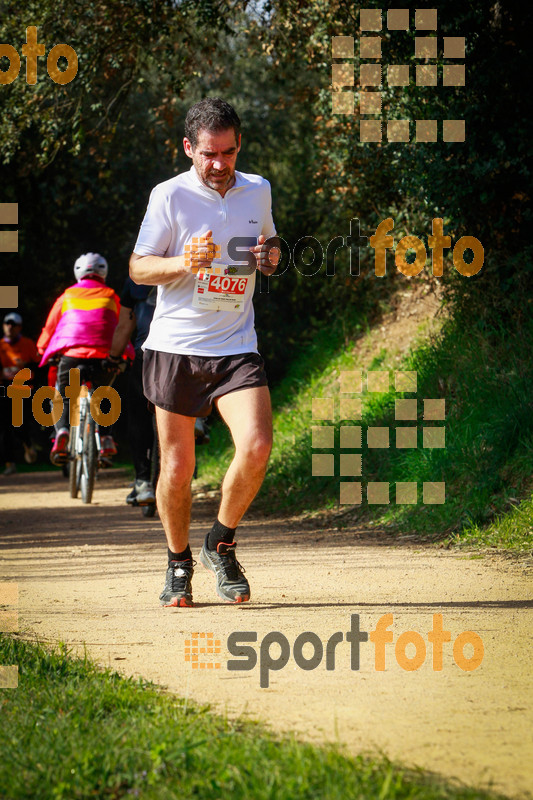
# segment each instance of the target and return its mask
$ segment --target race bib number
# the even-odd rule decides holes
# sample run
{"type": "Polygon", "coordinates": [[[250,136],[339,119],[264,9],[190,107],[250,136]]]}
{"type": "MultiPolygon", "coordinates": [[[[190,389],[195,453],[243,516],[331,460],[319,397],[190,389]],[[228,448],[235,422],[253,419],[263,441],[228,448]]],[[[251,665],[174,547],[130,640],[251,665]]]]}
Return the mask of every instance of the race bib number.
{"type": "Polygon", "coordinates": [[[196,274],[193,302],[194,307],[212,311],[225,310],[240,313],[244,310],[244,298],[249,276],[213,274],[202,270],[196,274]]]}

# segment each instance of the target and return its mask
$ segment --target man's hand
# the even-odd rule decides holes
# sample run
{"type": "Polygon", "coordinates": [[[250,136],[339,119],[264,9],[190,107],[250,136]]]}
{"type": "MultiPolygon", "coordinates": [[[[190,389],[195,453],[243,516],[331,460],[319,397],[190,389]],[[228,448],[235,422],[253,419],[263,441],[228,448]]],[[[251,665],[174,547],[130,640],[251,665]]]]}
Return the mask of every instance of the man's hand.
{"type": "Polygon", "coordinates": [[[104,372],[113,374],[114,375],[125,370],[126,366],[126,363],[122,357],[123,356],[112,356],[109,354],[106,358],[101,361],[101,367],[104,372]]]}
{"type": "Polygon", "coordinates": [[[266,238],[263,234],[258,237],[258,244],[249,250],[255,255],[256,261],[256,268],[260,270],[265,275],[269,276],[273,274],[277,268],[280,258],[280,249],[271,241],[265,245],[266,238]]]}
{"type": "Polygon", "coordinates": [[[184,263],[188,271],[195,273],[203,269],[209,269],[214,258],[220,258],[221,248],[212,241],[212,231],[208,230],[207,232],[199,237],[193,237],[191,244],[185,245],[184,263]]]}

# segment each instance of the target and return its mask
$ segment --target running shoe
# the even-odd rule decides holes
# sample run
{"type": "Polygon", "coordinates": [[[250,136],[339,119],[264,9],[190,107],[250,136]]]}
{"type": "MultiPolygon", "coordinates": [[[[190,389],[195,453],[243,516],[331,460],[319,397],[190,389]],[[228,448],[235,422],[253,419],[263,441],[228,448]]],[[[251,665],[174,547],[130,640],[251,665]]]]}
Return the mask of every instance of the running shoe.
{"type": "Polygon", "coordinates": [[[166,572],[165,586],[159,598],[161,606],[170,607],[192,607],[193,603],[191,581],[193,575],[195,562],[191,559],[183,561],[171,561],[166,572]]]}
{"type": "Polygon", "coordinates": [[[69,432],[67,428],[62,428],[56,436],[50,455],[51,462],[55,465],[60,466],[68,461],[68,454],[69,432]]]}
{"type": "Polygon", "coordinates": [[[147,505],[151,505],[155,503],[155,496],[152,484],[148,481],[136,480],[131,491],[126,498],[126,503],[132,505],[137,505],[142,506],[147,505]]]}
{"type": "Polygon", "coordinates": [[[201,564],[215,573],[216,581],[216,590],[219,597],[226,601],[234,603],[241,603],[250,600],[250,586],[244,575],[244,570],[237,560],[235,555],[236,543],[228,544],[222,542],[218,544],[216,551],[207,550],[207,536],[199,556],[201,564]]]}
{"type": "Polygon", "coordinates": [[[6,462],[6,467],[2,474],[6,476],[8,476],[16,473],[16,464],[13,462],[6,462]]]}
{"type": "Polygon", "coordinates": [[[100,456],[105,457],[116,455],[117,451],[116,445],[112,436],[108,435],[109,436],[102,436],[101,441],[100,456]]]}

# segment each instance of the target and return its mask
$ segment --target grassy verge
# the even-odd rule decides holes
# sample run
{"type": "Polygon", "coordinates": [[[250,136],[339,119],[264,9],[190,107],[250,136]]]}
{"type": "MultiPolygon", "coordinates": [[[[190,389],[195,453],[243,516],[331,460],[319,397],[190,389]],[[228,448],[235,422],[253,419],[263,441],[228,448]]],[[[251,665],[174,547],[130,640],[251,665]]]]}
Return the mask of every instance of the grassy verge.
{"type": "Polygon", "coordinates": [[[533,494],[530,499],[523,500],[506,513],[498,516],[494,522],[484,528],[477,525],[466,526],[459,535],[451,539],[452,543],[468,546],[480,546],[501,549],[510,549],[520,551],[531,551],[533,547],[533,494]]]}
{"type": "Polygon", "coordinates": [[[0,796],[8,800],[31,798],[65,800],[139,797],[148,800],[233,798],[247,800],[320,800],[356,798],[375,799],[423,798],[427,800],[494,798],[490,793],[456,786],[420,772],[410,772],[384,759],[348,758],[334,748],[318,748],[269,734],[255,724],[235,722],[209,714],[207,708],[192,705],[179,698],[166,696],[147,684],[118,676],[109,670],[102,671],[86,660],[71,659],[64,646],[50,653],[39,646],[0,635],[0,663],[19,665],[19,689],[0,690],[0,738],[2,757],[0,761],[0,796]]]}
{"type": "MultiPolygon", "coordinates": [[[[517,502],[530,497],[533,468],[533,327],[530,320],[527,329],[506,330],[464,329],[458,322],[447,324],[438,334],[414,347],[408,357],[400,362],[394,350],[383,348],[370,364],[362,365],[357,354],[373,331],[354,341],[358,331],[353,330],[349,347],[342,326],[317,336],[309,350],[292,364],[286,379],[273,391],[275,443],[267,477],[256,502],[266,510],[299,512],[338,511],[346,524],[362,518],[368,523],[418,534],[421,538],[459,540],[463,538],[477,545],[526,550],[531,548],[531,524],[526,515],[512,512],[517,502]],[[339,396],[339,373],[361,367],[389,372],[393,389],[393,370],[416,370],[418,379],[417,395],[410,393],[363,393],[363,440],[361,450],[339,449],[340,426],[360,423],[335,419],[335,449],[313,449],[311,427],[322,424],[311,419],[312,398],[339,396]],[[367,481],[389,482],[389,505],[339,506],[340,453],[362,453],[363,473],[363,499],[367,481]],[[334,453],[335,476],[312,477],[311,453],[334,453]],[[446,420],[425,422],[423,398],[445,398],[446,420]],[[366,426],[389,428],[389,448],[368,449],[365,438],[366,426]],[[417,397],[417,420],[395,421],[395,399],[417,397]],[[446,499],[444,504],[423,504],[423,482],[445,482],[446,499]],[[445,448],[423,447],[423,428],[445,426],[445,448]],[[416,448],[402,449],[395,447],[397,427],[418,427],[416,448]],[[417,483],[417,504],[396,504],[397,483],[417,483]],[[497,526],[499,533],[495,536],[491,522],[508,514],[511,523],[497,526]]],[[[227,433],[221,426],[215,428],[208,454],[202,454],[201,477],[217,486],[232,451],[227,433]]]]}

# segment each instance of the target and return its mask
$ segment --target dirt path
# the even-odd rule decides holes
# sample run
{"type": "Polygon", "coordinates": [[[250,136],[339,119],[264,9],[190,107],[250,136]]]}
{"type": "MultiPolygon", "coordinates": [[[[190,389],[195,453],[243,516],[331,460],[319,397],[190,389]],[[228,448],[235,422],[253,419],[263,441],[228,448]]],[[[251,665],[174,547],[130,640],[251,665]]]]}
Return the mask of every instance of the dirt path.
{"type": "MultiPolygon", "coordinates": [[[[213,577],[198,564],[194,579],[195,609],[160,609],[158,605],[166,558],[161,524],[125,506],[126,480],[122,474],[109,474],[97,486],[94,505],[88,508],[67,497],[66,482],[54,473],[5,477],[0,484],[2,531],[0,538],[0,578],[18,582],[20,631],[47,641],[65,641],[125,674],[140,675],[197,701],[210,703],[219,711],[259,718],[278,730],[293,730],[313,741],[339,741],[352,753],[380,750],[391,757],[480,786],[490,784],[509,795],[524,796],[532,784],[531,580],[524,563],[502,558],[482,558],[425,548],[391,546],[355,530],[309,530],[291,521],[251,519],[239,531],[240,554],[252,586],[253,602],[240,607],[222,604],[214,594],[213,577]],[[249,671],[228,670],[227,636],[236,631],[257,632],[256,652],[266,657],[265,635],[274,630],[284,635],[292,650],[285,668],[269,672],[269,688],[260,688],[260,665],[249,671]],[[360,670],[351,669],[351,646],[346,640],[352,615],[359,614],[361,631],[371,632],[384,614],[393,614],[394,643],[385,645],[386,671],[374,669],[374,643],[360,643],[360,670]],[[335,650],[335,670],[326,670],[326,653],[316,669],[304,671],[294,661],[293,644],[300,633],[314,632],[324,644],[336,631],[345,634],[335,650]],[[484,643],[484,659],[475,671],[462,671],[454,662],[451,645],[462,631],[475,631],[484,643]],[[420,669],[406,672],[396,661],[394,645],[404,631],[419,631],[428,650],[420,669]],[[221,642],[221,654],[199,654],[205,666],[194,670],[185,657],[185,642],[195,633],[211,633],[221,642]],[[428,635],[435,614],[442,614],[444,628],[451,632],[451,642],[444,644],[443,671],[434,671],[428,635]]],[[[205,499],[196,504],[191,541],[196,556],[214,509],[214,500],[205,499]]],[[[298,658],[311,659],[314,645],[307,643],[298,658]]],[[[281,649],[272,643],[270,653],[275,660],[281,649]]],[[[463,654],[469,659],[474,649],[467,644],[463,654]]],[[[409,659],[414,655],[414,644],[404,651],[409,659]]]]}

